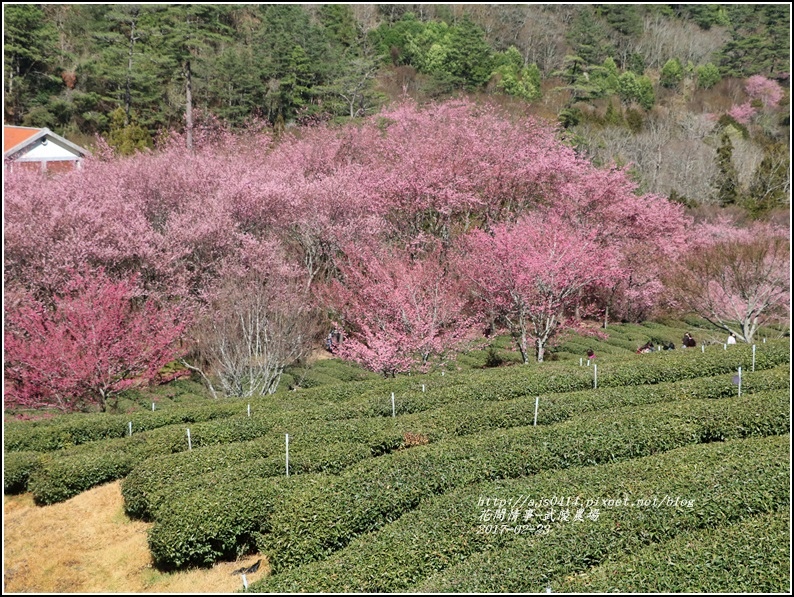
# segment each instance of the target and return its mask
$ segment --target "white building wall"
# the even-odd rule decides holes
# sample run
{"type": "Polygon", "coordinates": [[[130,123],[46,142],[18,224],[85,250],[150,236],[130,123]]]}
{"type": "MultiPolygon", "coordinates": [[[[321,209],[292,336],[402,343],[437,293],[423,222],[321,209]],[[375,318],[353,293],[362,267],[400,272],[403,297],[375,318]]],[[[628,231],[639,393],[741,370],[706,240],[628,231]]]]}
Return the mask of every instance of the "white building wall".
{"type": "Polygon", "coordinates": [[[68,149],[56,143],[51,140],[41,139],[36,144],[23,154],[16,158],[24,160],[28,159],[43,160],[72,160],[80,157],[68,149]]]}

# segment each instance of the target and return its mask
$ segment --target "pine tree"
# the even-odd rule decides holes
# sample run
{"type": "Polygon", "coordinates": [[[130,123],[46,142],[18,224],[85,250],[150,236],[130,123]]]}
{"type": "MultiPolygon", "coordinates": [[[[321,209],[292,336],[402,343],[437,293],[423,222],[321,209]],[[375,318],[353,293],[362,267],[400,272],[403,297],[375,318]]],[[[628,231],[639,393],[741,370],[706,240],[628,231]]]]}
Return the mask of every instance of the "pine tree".
{"type": "Polygon", "coordinates": [[[733,150],[733,145],[727,131],[723,131],[720,140],[720,145],[717,151],[716,160],[718,171],[715,182],[717,202],[723,207],[738,203],[739,195],[739,187],[738,174],[732,160],[733,150]]]}

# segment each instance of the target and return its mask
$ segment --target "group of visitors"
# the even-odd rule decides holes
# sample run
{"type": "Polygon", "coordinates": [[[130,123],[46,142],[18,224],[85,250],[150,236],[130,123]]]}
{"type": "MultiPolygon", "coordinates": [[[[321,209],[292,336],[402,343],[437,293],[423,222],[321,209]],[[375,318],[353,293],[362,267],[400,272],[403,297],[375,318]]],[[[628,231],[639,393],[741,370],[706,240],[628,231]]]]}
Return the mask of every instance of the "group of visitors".
{"type": "Polygon", "coordinates": [[[333,352],[335,347],[341,342],[342,338],[342,334],[340,326],[333,321],[331,329],[325,340],[325,347],[328,352],[333,352]]]}
{"type": "MultiPolygon", "coordinates": [[[[697,343],[691,333],[687,332],[682,339],[682,348],[693,348],[697,346],[697,343]]],[[[650,339],[647,343],[637,349],[636,354],[651,353],[658,349],[650,339]]],[[[672,342],[663,343],[659,344],[659,350],[675,350],[675,344],[672,342]]],[[[727,344],[731,345],[736,343],[736,336],[734,332],[731,332],[727,339],[727,344]]],[[[595,358],[595,354],[592,349],[588,349],[587,352],[588,363],[592,362],[595,358]]]]}
{"type": "MultiPolygon", "coordinates": [[[[693,348],[697,346],[697,343],[691,333],[687,332],[682,339],[682,348],[693,348]]],[[[655,348],[653,342],[649,340],[646,344],[638,348],[637,354],[654,352],[655,348]]],[[[661,343],[661,350],[674,350],[675,346],[673,342],[669,342],[667,343],[661,343]]],[[[731,332],[727,339],[727,345],[736,344],[736,336],[734,332],[731,332]]]]}

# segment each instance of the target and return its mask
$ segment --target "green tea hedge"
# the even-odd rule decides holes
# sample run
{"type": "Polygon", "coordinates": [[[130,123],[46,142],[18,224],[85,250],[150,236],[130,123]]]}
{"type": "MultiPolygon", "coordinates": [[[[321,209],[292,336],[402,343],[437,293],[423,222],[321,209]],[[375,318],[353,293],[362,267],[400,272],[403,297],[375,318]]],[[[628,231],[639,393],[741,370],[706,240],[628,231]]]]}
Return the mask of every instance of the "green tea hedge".
{"type": "MultiPolygon", "coordinates": [[[[396,418],[351,420],[330,424],[313,422],[293,428],[293,457],[299,456],[311,464],[293,466],[293,473],[339,470],[343,463],[352,463],[367,456],[375,456],[392,451],[402,444],[405,433],[419,434],[431,441],[493,429],[524,426],[534,423],[534,398],[522,398],[498,403],[470,402],[396,418]],[[352,457],[339,458],[337,454],[348,448],[333,449],[333,445],[340,442],[345,445],[354,441],[361,449],[351,450],[352,457]]],[[[263,476],[268,469],[275,475],[283,474],[284,439],[282,432],[250,442],[210,447],[190,453],[183,452],[151,459],[137,465],[122,484],[126,512],[132,517],[151,519],[154,504],[173,497],[173,493],[186,490],[177,486],[188,479],[193,483],[218,483],[218,474],[202,480],[203,476],[220,470],[232,477],[239,476],[235,467],[258,471],[263,476]],[[276,453],[270,466],[253,466],[251,461],[276,453]]],[[[693,398],[722,398],[736,395],[737,389],[729,375],[648,386],[612,388],[543,396],[537,422],[542,425],[564,420],[576,414],[619,407],[693,398]]],[[[744,380],[745,392],[789,388],[788,368],[779,368],[748,374],[744,380]]]]}
{"type": "Polygon", "coordinates": [[[445,441],[363,462],[346,470],[317,487],[310,487],[275,511],[263,524],[258,547],[268,554],[272,570],[277,572],[324,557],[347,544],[353,537],[380,527],[416,507],[421,499],[481,480],[525,476],[543,471],[636,458],[695,443],[733,438],[788,433],[790,407],[788,393],[777,391],[745,398],[716,401],[696,401],[619,409],[613,412],[584,415],[547,428],[521,428],[484,433],[477,436],[445,441]]]}
{"type": "MultiPolygon", "coordinates": [[[[641,478],[615,471],[608,490],[586,485],[590,478],[578,471],[563,484],[544,485],[541,495],[570,491],[570,487],[587,487],[587,494],[601,496],[679,497],[692,501],[692,506],[600,508],[597,520],[589,520],[587,524],[551,524],[548,534],[521,534],[510,536],[499,549],[483,550],[411,587],[412,592],[486,592],[538,593],[550,588],[552,592],[564,591],[567,581],[601,563],[633,554],[642,554],[646,546],[665,557],[658,567],[646,572],[656,577],[674,579],[675,593],[686,590],[678,577],[674,554],[663,553],[661,549],[671,538],[694,529],[717,529],[733,522],[763,513],[786,512],[790,506],[788,436],[764,441],[751,440],[704,446],[704,450],[686,454],[682,466],[670,461],[649,468],[641,478]],[[656,491],[645,496],[641,493],[649,481],[656,491]]],[[[724,575],[723,562],[701,553],[700,561],[707,564],[699,573],[705,576],[720,572],[724,575]]],[[[749,545],[755,558],[759,558],[766,545],[749,545]]],[[[770,579],[780,578],[780,572],[769,570],[770,579]]],[[[652,583],[641,591],[651,591],[652,583]]]]}
{"type": "Polygon", "coordinates": [[[755,593],[768,594],[789,592],[791,583],[790,570],[791,537],[789,512],[779,510],[773,513],[754,516],[719,528],[684,532],[669,541],[650,545],[617,560],[611,560],[562,581],[556,591],[564,593],[683,593],[700,594],[755,593]]]}
{"type": "MultiPolygon", "coordinates": [[[[80,445],[63,452],[51,452],[44,455],[38,467],[32,470],[28,482],[28,487],[37,504],[49,504],[65,500],[98,484],[124,477],[131,471],[134,465],[152,456],[172,453],[189,449],[185,425],[158,428],[127,437],[80,445]]],[[[230,417],[226,419],[190,425],[192,446],[197,447],[245,440],[262,436],[270,431],[272,425],[265,420],[252,417],[230,417]]]]}
{"type": "MultiPolygon", "coordinates": [[[[561,554],[563,562],[579,553],[590,554],[596,546],[589,539],[608,545],[616,534],[619,540],[606,555],[614,560],[627,552],[643,555],[642,545],[654,541],[646,552],[656,554],[660,572],[670,551],[664,538],[693,535],[685,525],[691,521],[696,529],[718,525],[727,519],[757,520],[756,512],[779,512],[786,507],[786,460],[788,436],[690,446],[631,461],[552,472],[522,479],[481,483],[456,490],[423,502],[420,507],[377,531],[359,537],[326,560],[314,562],[262,580],[249,587],[251,591],[280,593],[415,592],[418,585],[435,591],[468,590],[453,582],[463,574],[454,567],[482,551],[497,554],[515,541],[534,540],[539,560],[561,554]],[[588,500],[627,498],[633,506],[640,499],[656,498],[661,501],[665,495],[694,501],[692,509],[663,506],[661,511],[651,512],[652,507],[614,507],[611,513],[593,506],[585,507],[588,500]],[[548,544],[560,542],[556,533],[573,526],[563,544],[570,554],[550,553],[548,544]],[[502,521],[483,520],[485,513],[493,517],[500,508],[487,502],[496,499],[522,504],[505,506],[502,521]],[[538,500],[557,498],[567,503],[563,506],[533,507],[523,500],[528,497],[538,500]],[[581,506],[587,515],[599,509],[599,520],[572,521],[581,506]],[[552,508],[557,516],[557,522],[543,520],[552,508]],[[427,577],[445,570],[432,583],[421,584],[427,577]],[[742,496],[743,485],[752,485],[751,495],[742,496]],[[559,520],[563,510],[568,510],[568,522],[559,520]],[[605,526],[600,517],[610,518],[605,526]],[[725,487],[726,471],[731,475],[725,487]],[[578,499],[579,505],[569,505],[578,499]]],[[[584,577],[603,579],[604,583],[548,582],[555,592],[608,592],[614,589],[611,566],[608,573],[584,577]]],[[[652,585],[617,585],[625,592],[653,591],[652,585]]],[[[476,577],[489,571],[468,565],[465,572],[476,577]]],[[[523,559],[514,559],[512,565],[523,571],[523,559]]],[[[778,537],[776,532],[766,533],[759,527],[759,536],[778,537]]],[[[644,567],[623,566],[622,570],[634,568],[640,576],[644,567]]],[[[701,551],[691,549],[693,562],[701,551]]],[[[544,570],[556,563],[543,563],[544,570]]],[[[771,571],[770,579],[781,576],[771,571]]],[[[498,592],[498,584],[488,590],[498,592]]],[[[759,559],[757,544],[755,559],[759,559]]]]}
{"type": "Polygon", "coordinates": [[[240,533],[248,538],[259,530],[258,547],[270,554],[273,570],[282,570],[323,557],[349,543],[356,535],[378,528],[415,507],[423,499],[456,487],[487,479],[522,476],[549,469],[622,460],[659,452],[717,437],[742,437],[756,434],[783,433],[788,430],[788,391],[719,401],[695,401],[624,409],[581,416],[551,427],[499,430],[470,437],[448,440],[360,462],[337,475],[297,475],[300,491],[294,492],[273,511],[241,512],[229,508],[237,491],[246,492],[259,485],[268,486],[279,481],[254,479],[246,486],[231,480],[222,487],[223,500],[219,502],[214,493],[203,495],[191,494],[162,508],[150,533],[150,548],[159,565],[179,566],[192,562],[205,562],[213,539],[205,530],[221,528],[226,524],[240,528],[234,520],[239,517],[257,524],[240,533]]]}

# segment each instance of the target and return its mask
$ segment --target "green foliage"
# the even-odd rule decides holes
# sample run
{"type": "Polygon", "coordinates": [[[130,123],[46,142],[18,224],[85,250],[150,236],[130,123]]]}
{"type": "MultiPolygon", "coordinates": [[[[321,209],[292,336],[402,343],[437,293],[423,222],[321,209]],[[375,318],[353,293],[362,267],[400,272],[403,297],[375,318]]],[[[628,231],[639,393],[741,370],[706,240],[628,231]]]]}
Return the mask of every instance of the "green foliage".
{"type": "Polygon", "coordinates": [[[597,18],[590,7],[585,6],[580,8],[570,28],[567,33],[567,37],[573,48],[576,55],[581,57],[585,63],[589,65],[601,63],[607,55],[611,54],[612,49],[606,37],[606,33],[601,23],[597,18]]]}
{"type": "Polygon", "coordinates": [[[498,77],[498,87],[507,94],[518,97],[528,101],[539,99],[541,95],[541,72],[535,64],[525,67],[520,52],[512,45],[506,52],[496,54],[494,58],[495,69],[492,74],[498,77]]]}
{"type": "MultiPolygon", "coordinates": [[[[21,124],[27,113],[38,104],[45,104],[50,94],[57,94],[64,86],[59,77],[52,76],[60,61],[58,53],[57,32],[52,23],[46,19],[42,6],[31,4],[11,4],[3,8],[4,86],[4,121],[10,124],[21,124]]],[[[47,122],[47,115],[40,109],[38,115],[27,121],[47,122]]]]}
{"type": "Polygon", "coordinates": [[[687,208],[694,208],[698,206],[698,202],[696,200],[688,198],[687,196],[681,194],[674,189],[672,189],[668,197],[669,201],[680,204],[687,208]]]}
{"type": "Polygon", "coordinates": [[[730,40],[726,42],[718,53],[720,73],[724,76],[745,78],[755,74],[790,72],[790,14],[786,5],[774,5],[757,4],[731,6],[725,7],[733,29],[733,34],[730,40]]]}
{"type": "MultiPolygon", "coordinates": [[[[423,74],[416,86],[426,96],[481,89],[495,72],[501,92],[533,102],[540,94],[540,69],[501,58],[518,39],[502,25],[513,21],[517,7],[497,5],[454,12],[446,5],[422,11],[422,21],[411,10],[419,5],[379,5],[374,23],[363,23],[349,5],[329,4],[310,7],[295,4],[243,5],[76,5],[9,5],[4,14],[5,116],[7,122],[108,137],[112,112],[121,106],[126,118],[111,142],[126,153],[147,144],[161,129],[183,127],[186,75],[191,72],[194,106],[235,126],[243,126],[253,116],[265,117],[273,126],[321,113],[348,117],[368,113],[383,100],[375,91],[378,67],[411,65],[423,74]],[[344,101],[351,89],[358,89],[356,100],[344,101]],[[134,110],[138,122],[130,122],[134,110]]],[[[635,50],[643,34],[643,18],[651,13],[661,27],[676,28],[675,18],[693,21],[705,29],[724,26],[727,40],[714,55],[714,62],[696,67],[699,87],[709,89],[719,81],[720,75],[743,78],[758,73],[773,77],[790,71],[790,18],[786,5],[613,5],[576,6],[565,15],[565,25],[547,30],[549,48],[568,46],[577,63],[566,63],[562,71],[574,99],[592,100],[618,91],[616,59],[622,68],[640,78],[647,64],[664,64],[661,85],[674,87],[680,79],[674,55],[684,56],[689,49],[672,46],[663,55],[645,56],[635,50]]],[[[648,89],[633,91],[629,100],[650,109],[655,103],[648,89]]],[[[530,49],[519,44],[519,56],[530,49]]],[[[540,66],[548,69],[549,56],[540,66]]]]}
{"type": "MultiPolygon", "coordinates": [[[[31,472],[28,487],[38,504],[49,504],[65,500],[98,484],[122,478],[128,474],[134,465],[153,456],[188,450],[187,427],[183,423],[134,434],[129,437],[89,443],[61,452],[50,452],[42,460],[42,464],[31,472]]],[[[231,417],[222,421],[190,424],[192,446],[197,447],[249,440],[267,433],[272,425],[258,417],[231,417]]]]}
{"type": "Polygon", "coordinates": [[[697,78],[697,86],[702,89],[710,89],[719,82],[721,78],[719,70],[713,63],[709,62],[704,65],[700,65],[696,67],[695,71],[697,78]]]}
{"type": "Polygon", "coordinates": [[[632,108],[626,109],[625,117],[626,123],[630,130],[634,133],[638,133],[643,130],[644,122],[644,118],[641,112],[632,108]]]}
{"type": "Polygon", "coordinates": [[[611,99],[610,99],[605,112],[604,120],[606,124],[614,126],[620,126],[624,124],[624,120],[622,112],[620,108],[615,108],[615,107],[611,99]]]}
{"type": "Polygon", "coordinates": [[[593,85],[598,89],[598,95],[602,96],[617,93],[619,86],[619,72],[616,63],[612,57],[607,57],[601,67],[592,67],[589,71],[589,75],[593,85]]]}
{"type": "MultiPolygon", "coordinates": [[[[500,566],[502,551],[520,543],[524,551],[535,550],[543,565],[519,571],[536,578],[557,561],[570,572],[554,570],[553,589],[568,592],[608,592],[607,585],[596,581],[590,589],[589,579],[606,579],[597,568],[582,578],[569,573],[583,571],[602,560],[609,571],[617,557],[639,552],[641,561],[656,552],[660,563],[659,576],[676,577],[668,562],[668,552],[656,543],[643,550],[649,540],[671,538],[683,547],[687,538],[696,540],[702,529],[717,527],[721,532],[725,519],[740,520],[738,526],[759,529],[750,535],[781,539],[779,522],[764,534],[755,512],[774,512],[762,519],[779,520],[784,511],[786,436],[689,447],[626,462],[544,473],[524,479],[487,482],[457,489],[422,502],[421,506],[375,532],[358,538],[324,561],[311,563],[254,583],[249,590],[256,592],[365,592],[466,591],[458,582],[471,587],[480,575],[488,575],[489,567],[481,562],[490,555],[500,566]],[[530,506],[519,506],[519,521],[504,526],[533,525],[521,533],[499,532],[500,523],[492,524],[498,530],[487,534],[480,518],[485,511],[494,511],[493,499],[520,500],[526,495],[538,500],[560,498],[580,499],[580,508],[589,500],[628,497],[633,500],[676,495],[693,501],[693,508],[622,508],[586,507],[586,514],[599,509],[599,519],[551,524],[540,521],[550,509],[538,507],[529,521],[523,519],[530,506]],[[741,501],[741,483],[754,483],[753,475],[764,475],[762,486],[753,491],[748,504],[741,501]],[[597,554],[612,556],[587,562],[581,569],[581,554],[597,554]],[[768,492],[783,498],[780,505],[767,499],[768,492]],[[736,473],[724,488],[726,469],[736,473]],[[479,558],[477,565],[467,566],[469,558],[479,558]],[[712,495],[712,487],[720,487],[718,496],[712,495]]],[[[690,562],[708,555],[713,546],[701,543],[691,550],[690,562]]],[[[744,550],[758,552],[758,542],[744,542],[744,550]]],[[[738,546],[741,537],[737,531],[727,543],[738,546]]],[[[488,588],[480,587],[476,591],[499,592],[499,583],[488,588]]],[[[543,592],[543,583],[525,592],[543,592]]],[[[771,589],[777,584],[761,581],[771,589]]],[[[506,509],[505,523],[508,516],[513,507],[506,509]]],[[[571,516],[578,509],[571,505],[571,516]]]]}
{"type": "Polygon", "coordinates": [[[26,491],[28,480],[32,471],[36,469],[40,466],[43,457],[41,453],[28,451],[18,451],[4,454],[3,465],[4,494],[16,494],[26,491]]]}
{"type": "Polygon", "coordinates": [[[765,149],[764,156],[753,177],[749,190],[747,207],[754,217],[759,217],[772,209],[785,207],[790,201],[788,193],[790,186],[789,174],[790,170],[790,157],[788,147],[782,143],[775,143],[765,149]]]}
{"type": "Polygon", "coordinates": [[[301,492],[293,495],[262,520],[262,533],[257,540],[258,549],[267,554],[275,574],[315,560],[322,559],[349,543],[356,536],[378,529],[418,506],[420,500],[481,480],[520,477],[544,471],[627,460],[698,443],[723,439],[788,433],[788,396],[786,391],[744,398],[647,407],[580,417],[544,429],[520,428],[436,443],[362,462],[323,482],[314,481],[303,486],[301,492]]]}
{"type": "Polygon", "coordinates": [[[558,120],[564,129],[569,129],[576,126],[582,120],[582,114],[580,109],[575,107],[569,107],[571,108],[566,108],[560,111],[558,115],[558,120]]]}
{"type": "Polygon", "coordinates": [[[131,155],[139,151],[153,147],[153,141],[149,132],[137,124],[134,119],[130,124],[124,125],[125,115],[122,108],[118,108],[110,114],[110,125],[111,129],[108,138],[109,145],[115,149],[119,155],[126,156],[131,155]]]}
{"type": "MultiPolygon", "coordinates": [[[[577,586],[576,580],[586,580],[593,567],[639,552],[651,544],[664,559],[658,579],[678,577],[682,584],[675,584],[671,591],[684,591],[686,574],[675,574],[685,565],[674,558],[675,554],[661,551],[666,541],[692,531],[714,529],[764,513],[784,512],[789,508],[787,436],[691,447],[632,462],[538,477],[530,484],[519,481],[504,484],[503,492],[484,492],[479,495],[506,497],[570,495],[570,487],[587,488],[580,494],[582,501],[593,495],[598,499],[623,498],[656,498],[661,501],[666,496],[681,496],[688,504],[669,507],[600,507],[597,520],[586,519],[581,523],[555,523],[545,533],[503,534],[493,541],[495,549],[483,549],[462,561],[449,560],[442,571],[412,586],[411,592],[491,592],[538,593],[549,585],[555,592],[577,586]]],[[[698,573],[699,580],[706,582],[715,574],[724,575],[723,560],[709,556],[715,546],[711,545],[699,554],[705,565],[698,573]]],[[[757,558],[765,547],[744,542],[757,558]]],[[[767,584],[763,575],[751,584],[758,590],[767,584]]],[[[770,571],[770,578],[779,578],[781,571],[770,571]]],[[[615,583],[608,590],[619,590],[615,583]]]]}
{"type": "MultiPolygon", "coordinates": [[[[275,426],[269,435],[249,442],[207,447],[190,453],[184,452],[153,458],[138,465],[123,482],[122,488],[127,514],[141,518],[155,518],[160,505],[203,487],[233,483],[243,469],[249,478],[284,475],[284,432],[291,432],[290,473],[336,472],[360,460],[390,452],[401,447],[406,432],[420,433],[435,442],[452,437],[533,424],[535,397],[528,394],[524,397],[499,402],[481,401],[451,402],[435,410],[415,410],[415,414],[393,419],[386,413],[376,419],[356,419],[343,422],[300,424],[294,420],[290,426],[275,426]]],[[[562,394],[539,394],[542,406],[537,421],[539,425],[550,425],[583,413],[683,399],[723,398],[736,395],[736,388],[729,375],[651,386],[606,388],[562,394]]],[[[789,387],[786,367],[777,367],[764,372],[749,373],[743,377],[744,391],[748,393],[789,387]]],[[[407,398],[400,397],[401,408],[407,398]]]]}
{"type": "Polygon", "coordinates": [[[164,410],[158,409],[152,412],[146,411],[120,415],[98,414],[74,414],[62,415],[49,420],[29,422],[15,421],[4,422],[4,452],[25,451],[49,452],[107,439],[121,438],[128,435],[128,422],[132,423],[134,433],[151,430],[166,426],[187,423],[204,422],[228,417],[245,411],[245,406],[239,401],[164,410]]]}
{"type": "Polygon", "coordinates": [[[790,516],[788,512],[778,510],[768,514],[760,514],[716,527],[683,532],[672,539],[639,549],[615,561],[607,561],[581,575],[564,582],[558,590],[564,593],[595,593],[612,591],[665,593],[674,592],[699,593],[720,593],[743,592],[766,593],[785,592],[790,579],[786,573],[790,560],[790,516]]]}
{"type": "Polygon", "coordinates": [[[661,76],[660,83],[663,87],[670,88],[676,88],[683,78],[684,74],[684,70],[678,58],[674,58],[667,61],[664,65],[661,71],[661,76]]]}
{"type": "Polygon", "coordinates": [[[738,173],[733,163],[733,145],[727,131],[723,131],[720,140],[720,144],[717,150],[716,157],[716,163],[718,171],[715,186],[716,198],[719,204],[724,207],[738,203],[740,198],[740,190],[739,186],[738,173]]]}

